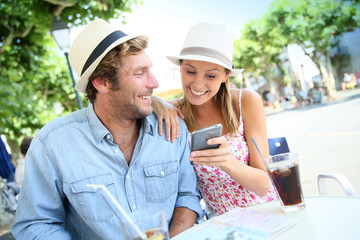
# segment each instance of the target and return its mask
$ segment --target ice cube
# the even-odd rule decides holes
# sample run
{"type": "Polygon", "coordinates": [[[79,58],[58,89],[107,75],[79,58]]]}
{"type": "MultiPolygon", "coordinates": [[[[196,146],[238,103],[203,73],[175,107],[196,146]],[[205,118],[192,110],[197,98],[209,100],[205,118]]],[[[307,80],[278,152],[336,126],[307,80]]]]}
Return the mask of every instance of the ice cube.
{"type": "Polygon", "coordinates": [[[279,169],[279,175],[282,177],[286,177],[291,174],[291,169],[287,168],[283,169],[279,169]]]}

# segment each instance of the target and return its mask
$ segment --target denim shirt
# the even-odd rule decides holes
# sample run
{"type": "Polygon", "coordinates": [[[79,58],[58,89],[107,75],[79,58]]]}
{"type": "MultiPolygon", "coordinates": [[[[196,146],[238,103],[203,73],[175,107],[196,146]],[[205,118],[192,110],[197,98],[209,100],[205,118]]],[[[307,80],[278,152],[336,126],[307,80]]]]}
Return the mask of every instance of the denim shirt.
{"type": "Polygon", "coordinates": [[[181,120],[181,128],[180,137],[173,143],[158,134],[158,118],[153,114],[143,119],[139,137],[135,146],[130,164],[128,165],[118,145],[113,143],[113,137],[98,118],[91,104],[87,108],[53,120],[40,130],[32,142],[26,157],[25,177],[19,200],[12,232],[16,239],[122,239],[119,215],[114,205],[104,197],[104,190],[88,188],[85,184],[100,184],[105,186],[128,214],[152,206],[161,207],[165,210],[166,218],[169,224],[175,207],[185,207],[194,211],[201,217],[200,194],[196,185],[196,176],[189,160],[190,152],[186,125],[181,120]]]}

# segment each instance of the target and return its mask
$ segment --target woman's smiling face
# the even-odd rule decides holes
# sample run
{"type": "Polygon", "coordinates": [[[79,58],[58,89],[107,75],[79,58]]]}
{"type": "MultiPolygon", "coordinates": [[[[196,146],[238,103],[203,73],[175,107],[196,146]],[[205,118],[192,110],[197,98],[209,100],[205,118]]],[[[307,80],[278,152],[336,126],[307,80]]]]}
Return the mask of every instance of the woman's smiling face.
{"type": "Polygon", "coordinates": [[[230,72],[220,65],[208,62],[191,60],[183,60],[181,64],[181,69],[182,85],[184,92],[191,104],[196,105],[201,105],[208,101],[217,94],[221,84],[227,80],[230,72]]]}

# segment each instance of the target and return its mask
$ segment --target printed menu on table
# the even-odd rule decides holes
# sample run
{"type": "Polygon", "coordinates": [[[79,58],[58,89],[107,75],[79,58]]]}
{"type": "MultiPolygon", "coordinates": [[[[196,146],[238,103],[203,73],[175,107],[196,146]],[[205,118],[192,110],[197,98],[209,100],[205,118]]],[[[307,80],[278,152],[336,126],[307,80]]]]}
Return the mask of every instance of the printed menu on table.
{"type": "Polygon", "coordinates": [[[233,231],[237,231],[242,239],[260,240],[267,239],[272,239],[295,224],[296,224],[297,220],[284,216],[261,212],[245,208],[237,208],[220,216],[215,217],[195,227],[191,228],[172,239],[175,240],[188,240],[192,239],[205,240],[226,240],[227,234],[233,231]]]}

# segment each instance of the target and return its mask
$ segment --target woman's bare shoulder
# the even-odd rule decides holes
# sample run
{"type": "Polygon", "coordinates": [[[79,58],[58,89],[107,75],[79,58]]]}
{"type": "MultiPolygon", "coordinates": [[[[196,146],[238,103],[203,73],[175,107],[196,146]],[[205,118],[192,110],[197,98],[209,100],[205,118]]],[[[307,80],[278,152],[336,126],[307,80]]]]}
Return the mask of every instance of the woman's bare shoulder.
{"type": "Polygon", "coordinates": [[[248,115],[248,114],[252,115],[254,113],[258,113],[263,111],[263,101],[260,95],[255,91],[247,89],[244,89],[242,93],[242,99],[241,104],[242,102],[242,107],[244,115],[248,115]]]}
{"type": "Polygon", "coordinates": [[[243,101],[246,102],[251,103],[258,102],[262,102],[262,99],[260,95],[255,91],[247,89],[243,89],[242,94],[242,99],[247,101],[243,101]]]}
{"type": "Polygon", "coordinates": [[[261,96],[255,91],[248,89],[231,89],[230,92],[233,99],[239,99],[240,92],[241,90],[241,102],[244,103],[245,101],[245,104],[250,102],[251,103],[260,101],[261,103],[262,99],[261,96]]]}

